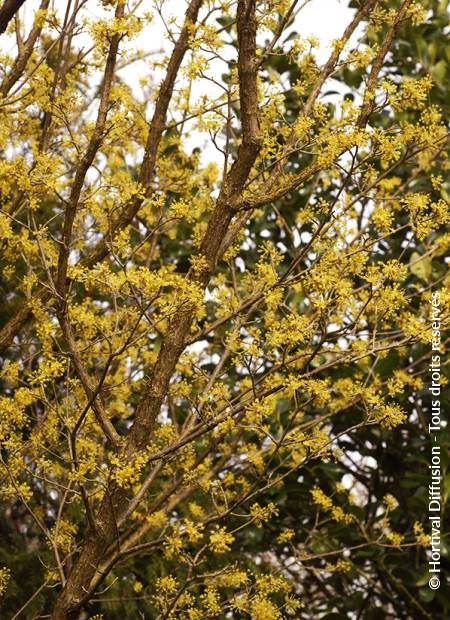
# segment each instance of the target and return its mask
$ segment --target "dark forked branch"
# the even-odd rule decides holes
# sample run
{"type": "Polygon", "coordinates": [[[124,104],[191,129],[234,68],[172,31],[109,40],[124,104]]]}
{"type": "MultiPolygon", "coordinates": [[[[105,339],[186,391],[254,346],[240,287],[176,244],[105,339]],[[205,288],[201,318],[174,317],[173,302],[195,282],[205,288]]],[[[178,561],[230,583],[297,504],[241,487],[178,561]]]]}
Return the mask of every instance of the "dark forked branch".
{"type": "Polygon", "coordinates": [[[0,9],[0,34],[4,33],[9,23],[24,3],[25,0],[5,0],[5,1],[0,9]]]}

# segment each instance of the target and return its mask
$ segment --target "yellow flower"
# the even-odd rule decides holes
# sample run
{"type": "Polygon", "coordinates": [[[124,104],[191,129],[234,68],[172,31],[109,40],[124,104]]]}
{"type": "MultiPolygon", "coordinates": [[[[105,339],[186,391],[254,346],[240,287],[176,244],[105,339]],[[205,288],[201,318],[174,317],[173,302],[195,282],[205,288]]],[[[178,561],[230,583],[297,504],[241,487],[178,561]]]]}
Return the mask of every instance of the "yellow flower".
{"type": "Polygon", "coordinates": [[[251,599],[250,610],[251,620],[281,620],[282,616],[279,610],[276,605],[267,598],[262,596],[258,596],[251,599]]]}
{"type": "Polygon", "coordinates": [[[291,529],[289,528],[281,532],[277,538],[277,542],[281,544],[287,542],[288,542],[294,538],[295,534],[295,532],[291,529]]]}
{"type": "Polygon", "coordinates": [[[139,581],[136,581],[133,586],[133,588],[134,592],[139,593],[141,592],[143,588],[143,584],[139,581]]]}
{"type": "Polygon", "coordinates": [[[332,508],[333,504],[332,500],[328,497],[325,494],[320,488],[314,487],[310,492],[312,496],[314,503],[326,511],[330,510],[332,508]]]}
{"type": "Polygon", "coordinates": [[[184,530],[190,542],[195,543],[201,540],[203,536],[202,531],[204,527],[203,524],[197,523],[199,524],[194,524],[191,520],[187,519],[184,522],[184,530]]]}
{"type": "Polygon", "coordinates": [[[172,575],[167,575],[167,576],[156,579],[156,585],[157,589],[165,593],[172,593],[176,592],[179,586],[178,581],[172,575]]]}
{"type": "Polygon", "coordinates": [[[387,539],[395,546],[400,546],[402,543],[404,539],[404,535],[394,532],[388,532],[386,535],[387,539]]]}
{"type": "Polygon", "coordinates": [[[422,524],[416,521],[413,526],[414,535],[415,535],[417,543],[421,546],[426,547],[430,546],[431,540],[431,536],[425,534],[422,524]]]}
{"type": "Polygon", "coordinates": [[[7,568],[3,566],[0,570],[0,597],[6,592],[7,586],[11,575],[11,571],[7,568]]]}
{"type": "Polygon", "coordinates": [[[256,526],[261,527],[264,522],[268,522],[273,515],[278,515],[278,510],[274,504],[271,501],[266,507],[262,507],[257,503],[253,504],[250,509],[250,513],[253,519],[256,526]]]}
{"type": "Polygon", "coordinates": [[[400,505],[394,496],[390,494],[386,494],[383,498],[383,503],[385,504],[389,511],[393,511],[394,510],[400,505]]]}
{"type": "Polygon", "coordinates": [[[225,527],[218,527],[214,532],[210,534],[209,545],[210,547],[215,553],[222,554],[230,550],[230,546],[233,542],[235,538],[231,533],[227,532],[225,527]]]}

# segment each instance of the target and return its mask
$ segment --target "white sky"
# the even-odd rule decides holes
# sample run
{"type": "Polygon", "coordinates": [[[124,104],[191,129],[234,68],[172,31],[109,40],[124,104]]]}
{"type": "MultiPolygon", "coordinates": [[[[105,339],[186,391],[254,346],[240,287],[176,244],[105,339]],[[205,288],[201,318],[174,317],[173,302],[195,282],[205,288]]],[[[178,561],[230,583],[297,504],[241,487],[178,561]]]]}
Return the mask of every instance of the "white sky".
{"type": "MultiPolygon", "coordinates": [[[[294,30],[304,38],[313,35],[319,40],[321,46],[314,52],[320,64],[326,62],[331,51],[330,44],[333,40],[340,37],[353,17],[355,10],[348,8],[346,0],[308,0],[298,5],[304,4],[293,25],[288,32],[294,30]]],[[[165,34],[165,29],[158,15],[155,19],[133,42],[136,49],[170,52],[172,45],[165,34]]],[[[217,152],[208,135],[201,136],[197,134],[187,140],[187,148],[202,147],[202,158],[203,162],[212,161],[221,161],[221,154],[217,152]]],[[[183,17],[187,2],[176,0],[165,0],[163,15],[167,22],[171,16],[176,16],[181,21],[183,17]]],[[[139,79],[143,74],[143,68],[142,63],[136,63],[125,70],[121,76],[133,89],[139,88],[139,79]]],[[[199,99],[203,93],[207,93],[211,96],[215,88],[213,84],[204,81],[195,85],[192,91],[192,100],[199,99]]],[[[224,67],[219,61],[215,61],[217,66],[210,66],[213,73],[219,77],[224,71],[224,67]]],[[[349,44],[356,40],[361,30],[357,29],[349,44]]],[[[223,93],[217,86],[216,92],[218,96],[223,93]]],[[[336,82],[333,86],[334,90],[339,90],[339,86],[336,82]]],[[[264,39],[270,39],[269,33],[265,33],[264,39]]],[[[155,78],[158,82],[162,75],[155,78]]]]}
{"type": "MultiPolygon", "coordinates": [[[[347,8],[347,0],[304,0],[298,6],[304,5],[297,17],[292,28],[303,37],[314,35],[321,43],[315,53],[319,63],[324,63],[330,54],[330,42],[341,35],[352,18],[355,10],[347,8]]],[[[140,49],[146,52],[170,52],[173,45],[166,34],[164,25],[156,11],[153,22],[145,26],[141,34],[128,45],[129,50],[140,49]]],[[[145,61],[139,61],[129,66],[120,73],[121,78],[131,87],[137,96],[145,97],[139,82],[140,78],[150,75],[148,65],[145,61]]],[[[221,160],[221,156],[215,149],[208,135],[201,136],[197,134],[188,141],[187,147],[202,146],[202,157],[204,161],[221,160]]],[[[184,0],[165,0],[163,7],[164,18],[167,22],[171,16],[176,16],[180,24],[188,2],[184,0]]],[[[83,15],[92,18],[110,16],[113,9],[104,10],[99,0],[88,0],[83,10],[83,15]]],[[[215,95],[214,88],[218,94],[222,92],[209,81],[203,80],[192,89],[192,102],[198,100],[202,94],[215,95]]],[[[21,12],[23,21],[28,29],[35,10],[38,5],[38,0],[26,0],[21,12]]],[[[91,44],[90,36],[86,32],[73,38],[74,47],[88,49],[91,44]]],[[[14,36],[2,36],[0,40],[0,51],[11,51],[15,45],[14,36]]],[[[219,77],[224,71],[224,65],[219,61],[210,64],[210,73],[219,77]]],[[[68,3],[64,0],[54,0],[53,5],[62,16],[68,3]]],[[[139,12],[152,11],[153,2],[145,0],[140,3],[139,12]]],[[[152,70],[153,83],[158,83],[162,76],[161,72],[152,70]]],[[[229,55],[234,51],[230,48],[224,52],[229,55]]],[[[265,33],[264,40],[269,39],[269,33],[265,33]]],[[[134,6],[137,0],[131,0],[130,5],[134,6]]],[[[358,30],[353,37],[353,41],[358,37],[358,30]]],[[[332,88],[336,90],[336,82],[332,88]]]]}

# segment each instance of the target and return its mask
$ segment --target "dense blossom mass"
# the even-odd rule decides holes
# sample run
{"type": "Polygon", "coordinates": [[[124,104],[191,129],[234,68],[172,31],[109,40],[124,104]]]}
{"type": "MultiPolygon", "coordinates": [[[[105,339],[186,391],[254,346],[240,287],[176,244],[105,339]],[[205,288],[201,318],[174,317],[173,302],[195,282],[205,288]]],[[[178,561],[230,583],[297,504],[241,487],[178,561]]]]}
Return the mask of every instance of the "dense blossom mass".
{"type": "MultiPolygon", "coordinates": [[[[302,36],[302,16],[310,3],[293,0],[191,0],[187,2],[120,0],[53,2],[3,2],[0,80],[0,287],[0,418],[0,590],[5,618],[202,620],[207,619],[446,619],[450,614],[444,584],[434,592],[427,587],[427,551],[431,541],[427,517],[432,397],[427,389],[433,338],[438,338],[440,407],[445,411],[450,298],[448,285],[449,211],[447,1],[353,0],[347,26],[327,48],[327,60],[315,36],[302,36]]],[[[443,456],[449,441],[444,427],[440,437],[443,456]]]]}

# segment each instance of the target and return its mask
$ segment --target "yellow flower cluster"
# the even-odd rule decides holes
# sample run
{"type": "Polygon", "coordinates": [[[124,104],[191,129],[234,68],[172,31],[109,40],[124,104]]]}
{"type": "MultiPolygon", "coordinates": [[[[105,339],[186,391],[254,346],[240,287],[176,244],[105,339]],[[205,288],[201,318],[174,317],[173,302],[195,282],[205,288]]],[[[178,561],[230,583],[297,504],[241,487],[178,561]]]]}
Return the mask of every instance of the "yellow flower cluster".
{"type": "Polygon", "coordinates": [[[251,506],[250,511],[251,516],[255,524],[258,528],[262,527],[263,523],[267,523],[271,518],[271,517],[279,514],[278,508],[271,502],[265,507],[261,507],[258,503],[255,503],[251,506]]]}
{"type": "Polygon", "coordinates": [[[225,527],[217,527],[217,529],[210,534],[209,541],[209,545],[212,550],[213,551],[218,554],[223,554],[230,550],[230,546],[233,542],[235,538],[231,533],[227,531],[225,527]]]}
{"type": "Polygon", "coordinates": [[[11,573],[10,569],[6,568],[7,567],[4,567],[0,568],[0,598],[6,592],[7,586],[10,579],[11,573]]]}
{"type": "Polygon", "coordinates": [[[146,452],[135,453],[132,460],[125,459],[123,455],[117,454],[111,454],[110,461],[112,469],[111,475],[112,477],[120,487],[127,488],[139,481],[143,469],[146,465],[148,461],[148,453],[146,452]]]}
{"type": "Polygon", "coordinates": [[[312,496],[313,502],[320,508],[324,511],[330,513],[332,518],[337,522],[341,523],[350,524],[353,519],[353,515],[344,512],[342,508],[334,505],[332,500],[318,487],[314,487],[310,492],[312,496]]]}

